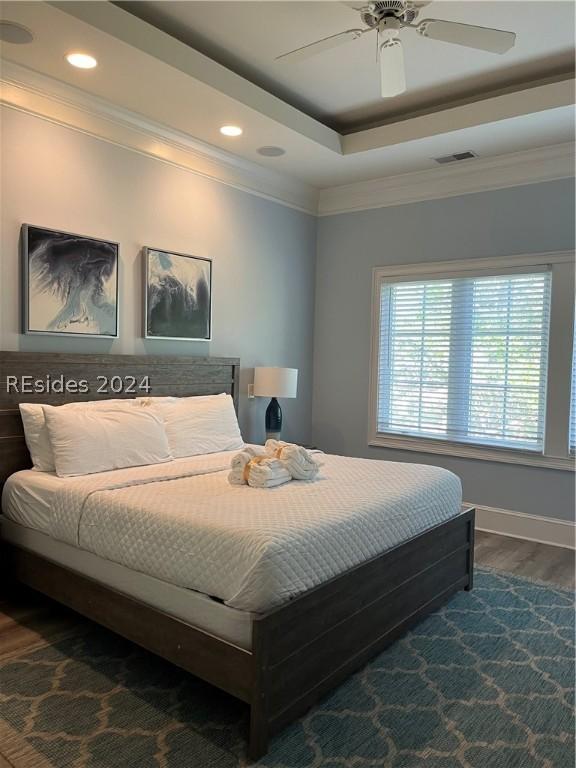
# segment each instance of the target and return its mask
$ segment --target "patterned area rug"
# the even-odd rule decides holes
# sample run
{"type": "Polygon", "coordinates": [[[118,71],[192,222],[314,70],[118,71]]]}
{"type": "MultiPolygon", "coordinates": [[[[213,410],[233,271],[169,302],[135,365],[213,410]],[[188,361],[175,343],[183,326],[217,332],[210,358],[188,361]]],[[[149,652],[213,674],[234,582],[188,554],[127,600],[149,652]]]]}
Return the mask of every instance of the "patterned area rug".
{"type": "MultiPolygon", "coordinates": [[[[269,755],[257,764],[271,768],[366,768],[567,768],[574,765],[574,609],[569,592],[479,568],[473,593],[461,593],[334,692],[306,716],[273,741],[269,755]]],[[[242,704],[102,629],[0,661],[0,736],[3,751],[17,768],[236,768],[245,764],[244,740],[247,712],[242,704]]]]}

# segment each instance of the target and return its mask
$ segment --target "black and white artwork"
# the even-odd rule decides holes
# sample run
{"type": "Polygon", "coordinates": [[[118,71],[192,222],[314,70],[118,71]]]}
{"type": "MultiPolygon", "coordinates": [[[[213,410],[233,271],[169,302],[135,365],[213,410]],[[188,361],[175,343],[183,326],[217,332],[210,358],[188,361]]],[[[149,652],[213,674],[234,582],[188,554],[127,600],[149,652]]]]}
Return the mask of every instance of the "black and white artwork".
{"type": "Polygon", "coordinates": [[[85,236],[28,225],[22,225],[22,241],[24,276],[23,280],[24,298],[23,307],[24,333],[100,337],[118,337],[118,244],[85,236]]]}
{"type": "Polygon", "coordinates": [[[145,265],[145,338],[193,340],[211,340],[211,303],[212,263],[210,259],[169,252],[145,247],[144,251],[145,265]]]}

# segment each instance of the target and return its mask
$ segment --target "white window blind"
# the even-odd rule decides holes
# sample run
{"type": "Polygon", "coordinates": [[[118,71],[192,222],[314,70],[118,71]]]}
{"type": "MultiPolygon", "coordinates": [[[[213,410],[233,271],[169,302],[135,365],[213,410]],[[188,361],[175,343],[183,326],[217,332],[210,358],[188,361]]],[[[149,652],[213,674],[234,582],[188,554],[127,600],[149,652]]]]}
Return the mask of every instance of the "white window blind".
{"type": "Polygon", "coordinates": [[[440,278],[411,282],[382,282],[380,297],[380,329],[377,414],[378,432],[425,437],[543,452],[551,278],[548,271],[469,277],[440,278]]]}

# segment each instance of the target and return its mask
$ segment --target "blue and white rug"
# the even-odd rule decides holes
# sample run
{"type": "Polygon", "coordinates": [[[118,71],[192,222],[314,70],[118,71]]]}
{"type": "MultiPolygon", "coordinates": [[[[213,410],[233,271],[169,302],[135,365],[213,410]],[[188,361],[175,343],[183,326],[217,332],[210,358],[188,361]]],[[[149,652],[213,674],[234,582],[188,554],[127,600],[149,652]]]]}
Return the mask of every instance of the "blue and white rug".
{"type": "MultiPolygon", "coordinates": [[[[257,765],[273,768],[569,768],[574,766],[574,604],[569,592],[500,573],[477,568],[475,591],[460,594],[348,681],[272,742],[269,754],[257,765]]],[[[242,704],[99,627],[90,633],[21,655],[0,658],[0,748],[17,768],[234,768],[248,764],[244,754],[247,711],[242,704]]]]}

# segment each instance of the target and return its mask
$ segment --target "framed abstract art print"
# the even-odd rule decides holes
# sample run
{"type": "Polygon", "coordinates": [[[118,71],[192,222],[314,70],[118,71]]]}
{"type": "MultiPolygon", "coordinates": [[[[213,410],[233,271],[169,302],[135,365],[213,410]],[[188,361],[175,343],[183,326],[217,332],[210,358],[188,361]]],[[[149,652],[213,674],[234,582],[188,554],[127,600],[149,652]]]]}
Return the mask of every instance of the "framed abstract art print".
{"type": "Polygon", "coordinates": [[[118,269],[119,247],[116,243],[81,235],[25,224],[22,228],[21,236],[23,271],[23,333],[34,334],[114,338],[118,336],[118,269]]]}
{"type": "Polygon", "coordinates": [[[160,339],[206,341],[211,340],[212,328],[211,310],[212,306],[212,263],[210,259],[151,248],[144,248],[145,298],[145,311],[144,315],[145,337],[160,339]]]}

